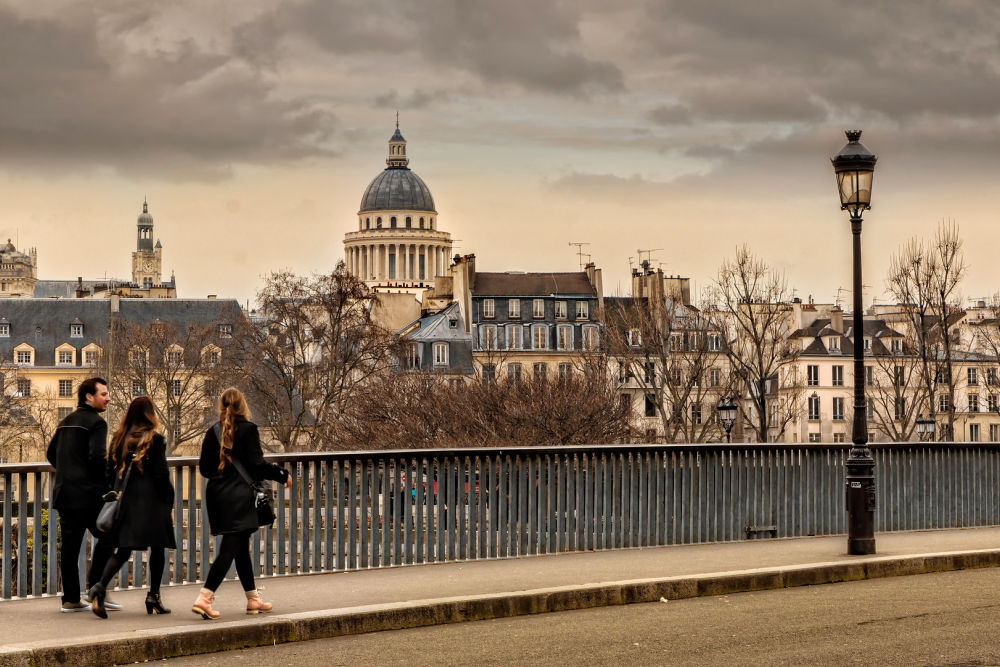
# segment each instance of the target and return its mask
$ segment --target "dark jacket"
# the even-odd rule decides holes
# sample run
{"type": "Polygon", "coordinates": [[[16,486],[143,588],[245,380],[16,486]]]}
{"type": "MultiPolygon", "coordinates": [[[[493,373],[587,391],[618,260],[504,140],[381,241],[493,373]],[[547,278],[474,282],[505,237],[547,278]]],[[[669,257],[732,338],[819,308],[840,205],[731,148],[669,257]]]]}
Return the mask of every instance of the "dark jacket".
{"type": "MultiPolygon", "coordinates": [[[[211,533],[216,534],[254,531],[259,527],[255,503],[255,494],[233,465],[227,464],[221,472],[218,468],[220,461],[219,454],[220,444],[213,427],[206,432],[202,445],[199,466],[200,473],[208,479],[206,490],[206,501],[211,533]]],[[[278,465],[266,462],[263,458],[257,425],[237,415],[235,422],[235,431],[232,452],[233,458],[239,460],[250,476],[257,481],[269,479],[284,483],[288,477],[288,471],[278,465]]]]}
{"type": "MultiPolygon", "coordinates": [[[[166,457],[166,442],[164,436],[156,433],[145,455],[141,470],[133,463],[127,486],[122,490],[124,478],[118,476],[118,470],[110,456],[108,460],[108,475],[115,488],[123,491],[120,502],[119,520],[112,538],[118,546],[134,549],[159,548],[176,548],[176,544],[171,515],[175,492],[170,480],[166,457]]],[[[126,461],[132,461],[132,453],[128,453],[126,461]]]]}
{"type": "Polygon", "coordinates": [[[107,424],[98,411],[83,404],[60,422],[48,446],[46,455],[49,462],[55,469],[55,479],[52,494],[53,507],[57,509],[97,509],[103,504],[102,497],[110,489],[106,482],[106,456],[107,424]]]}

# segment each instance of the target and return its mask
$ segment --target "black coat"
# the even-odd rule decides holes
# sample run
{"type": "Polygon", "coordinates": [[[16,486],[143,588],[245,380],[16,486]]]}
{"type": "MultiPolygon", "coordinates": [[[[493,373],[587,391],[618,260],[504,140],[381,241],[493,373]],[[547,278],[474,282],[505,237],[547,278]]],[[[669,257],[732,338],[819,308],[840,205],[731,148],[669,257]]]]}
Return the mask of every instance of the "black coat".
{"type": "Polygon", "coordinates": [[[172,508],[175,492],[170,480],[166,457],[166,442],[164,436],[156,433],[144,458],[142,471],[133,462],[126,489],[121,489],[125,479],[117,477],[117,470],[110,458],[108,468],[109,478],[113,480],[116,489],[122,490],[118,522],[115,531],[111,537],[118,546],[134,549],[159,548],[176,548],[172,517],[172,508]]]}
{"type": "MultiPolygon", "coordinates": [[[[226,533],[254,531],[259,528],[254,493],[233,465],[227,464],[221,472],[218,468],[220,461],[220,445],[213,426],[206,432],[202,445],[199,466],[200,473],[208,479],[206,490],[206,501],[211,533],[215,535],[226,533]]],[[[237,415],[235,422],[235,430],[232,457],[240,461],[249,475],[256,481],[269,479],[283,483],[288,479],[288,472],[278,465],[266,462],[263,458],[257,425],[237,415]]]]}
{"type": "Polygon", "coordinates": [[[55,469],[55,479],[52,494],[53,508],[60,509],[96,510],[103,504],[102,496],[110,490],[106,480],[106,456],[107,424],[98,411],[83,404],[60,422],[48,446],[46,455],[49,462],[55,469]]]}

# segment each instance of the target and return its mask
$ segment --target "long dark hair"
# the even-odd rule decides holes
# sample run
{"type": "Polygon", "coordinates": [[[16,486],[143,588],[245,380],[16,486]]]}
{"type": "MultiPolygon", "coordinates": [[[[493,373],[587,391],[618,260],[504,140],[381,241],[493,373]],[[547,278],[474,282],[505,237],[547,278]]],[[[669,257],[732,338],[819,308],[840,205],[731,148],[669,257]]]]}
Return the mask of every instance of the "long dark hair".
{"type": "Polygon", "coordinates": [[[116,466],[120,478],[123,474],[126,458],[128,452],[134,452],[133,460],[141,472],[143,468],[143,460],[148,450],[153,438],[160,426],[152,400],[147,396],[139,396],[131,402],[125,414],[111,438],[110,455],[116,466]]]}
{"type": "Polygon", "coordinates": [[[230,387],[223,392],[219,400],[219,419],[221,427],[219,472],[223,471],[226,464],[232,461],[232,450],[235,433],[235,417],[240,416],[246,419],[250,419],[250,411],[244,395],[239,389],[230,387]]]}

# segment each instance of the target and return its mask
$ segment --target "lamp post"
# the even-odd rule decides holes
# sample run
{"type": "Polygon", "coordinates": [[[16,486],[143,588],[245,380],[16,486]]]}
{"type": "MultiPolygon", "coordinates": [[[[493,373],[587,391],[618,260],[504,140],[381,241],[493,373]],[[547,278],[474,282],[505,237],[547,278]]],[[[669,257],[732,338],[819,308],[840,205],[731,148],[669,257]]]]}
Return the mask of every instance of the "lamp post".
{"type": "Polygon", "coordinates": [[[854,407],[852,445],[846,461],[846,501],[848,525],[848,554],[863,555],[875,553],[874,516],[876,494],[874,476],[875,463],[868,445],[867,425],[866,421],[867,405],[865,390],[861,247],[862,216],[864,211],[870,209],[872,181],[877,157],[860,142],[861,130],[846,131],[848,142],[832,159],[841,202],[841,209],[849,212],[853,239],[854,377],[854,407]]]}
{"type": "Polygon", "coordinates": [[[722,398],[717,407],[717,412],[719,420],[725,430],[727,439],[727,443],[731,443],[731,431],[736,420],[738,411],[738,407],[730,398],[722,398]]]}
{"type": "Polygon", "coordinates": [[[935,432],[936,426],[934,419],[930,418],[924,418],[922,414],[915,422],[918,435],[920,441],[933,440],[935,432]]]}

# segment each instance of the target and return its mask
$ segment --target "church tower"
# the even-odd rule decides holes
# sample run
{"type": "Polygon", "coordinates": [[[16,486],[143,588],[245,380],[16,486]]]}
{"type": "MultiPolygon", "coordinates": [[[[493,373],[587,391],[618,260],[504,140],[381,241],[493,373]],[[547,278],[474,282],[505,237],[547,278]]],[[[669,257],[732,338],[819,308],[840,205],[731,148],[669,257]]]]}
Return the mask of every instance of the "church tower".
{"type": "Polygon", "coordinates": [[[142,213],[137,220],[137,246],[136,251],[132,253],[132,282],[139,287],[146,289],[162,283],[161,277],[162,269],[162,247],[158,239],[153,245],[153,217],[148,213],[148,203],[144,200],[142,213]]]}

